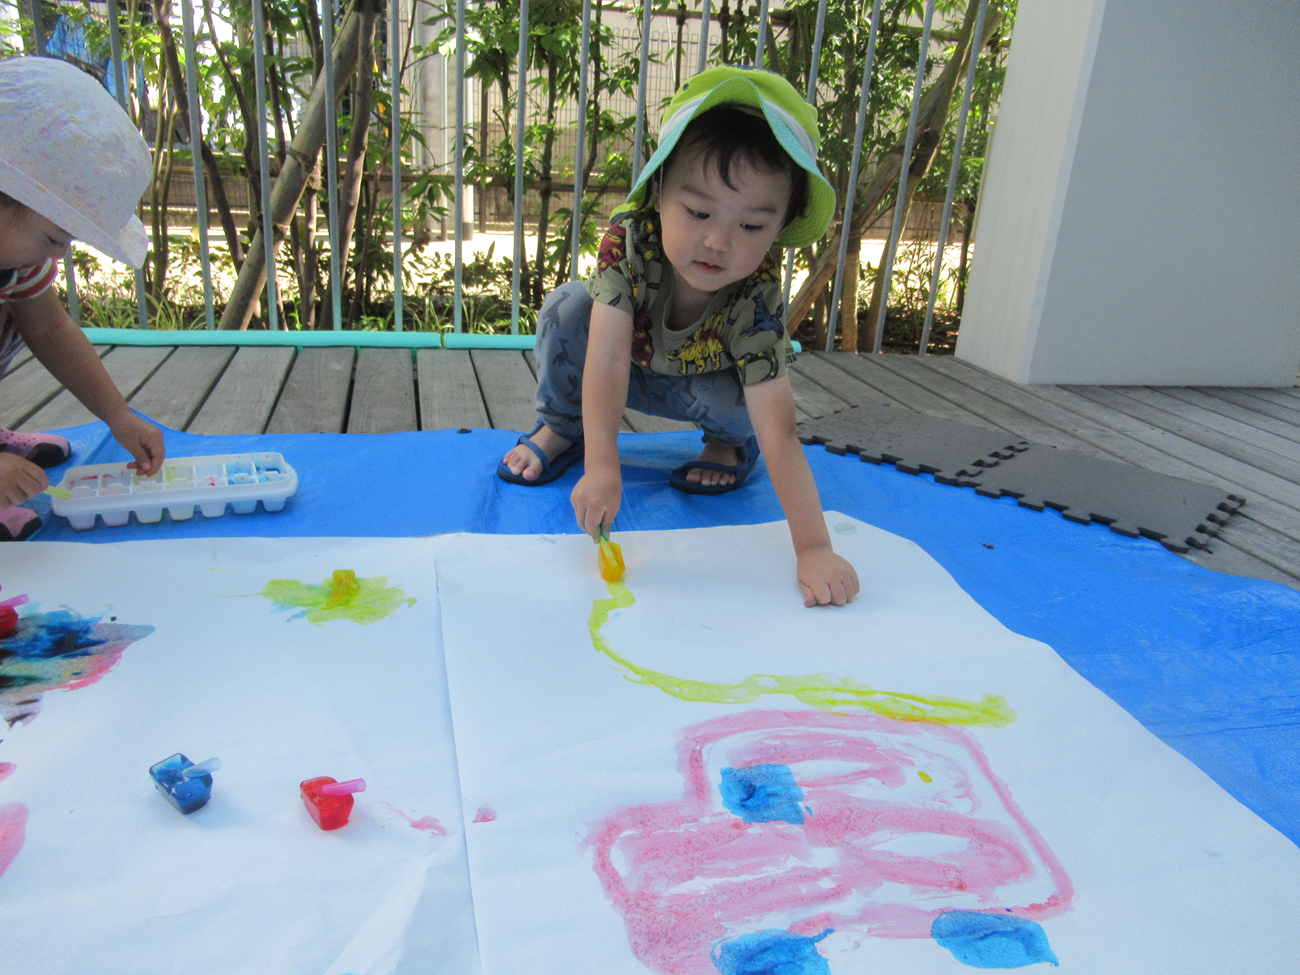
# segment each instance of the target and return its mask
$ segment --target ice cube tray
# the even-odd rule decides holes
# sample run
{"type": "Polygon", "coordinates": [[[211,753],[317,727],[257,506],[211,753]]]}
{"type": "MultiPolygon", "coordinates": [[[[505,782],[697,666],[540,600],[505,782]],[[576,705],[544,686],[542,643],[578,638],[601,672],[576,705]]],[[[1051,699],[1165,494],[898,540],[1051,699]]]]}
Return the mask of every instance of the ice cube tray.
{"type": "Polygon", "coordinates": [[[196,506],[207,519],[224,515],[228,503],[238,515],[254,512],[259,501],[267,512],[279,512],[297,488],[297,474],[279,453],[266,452],[167,459],[161,470],[149,477],[142,477],[122,463],[77,466],[66,471],[59,487],[69,492],[70,498],[52,497],[52,511],[66,518],[75,530],[93,529],[99,516],[107,527],[126,525],[133,511],[142,525],[160,522],[164,509],[175,522],[192,519],[196,506]]]}

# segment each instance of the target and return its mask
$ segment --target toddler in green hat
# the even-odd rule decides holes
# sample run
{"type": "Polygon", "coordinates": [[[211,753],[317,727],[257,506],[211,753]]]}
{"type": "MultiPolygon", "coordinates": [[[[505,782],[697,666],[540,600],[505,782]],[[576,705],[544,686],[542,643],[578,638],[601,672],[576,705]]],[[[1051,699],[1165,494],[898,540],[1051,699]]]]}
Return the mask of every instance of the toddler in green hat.
{"type": "Polygon", "coordinates": [[[616,439],[624,409],[696,423],[703,431],[705,447],[699,458],[671,472],[671,486],[691,494],[721,494],[741,487],[761,454],[790,528],[797,559],[797,580],[806,605],[844,604],[860,587],[853,567],[832,549],[814,480],[796,433],[794,401],[787,372],[794,355],[785,324],[780,272],[771,247],[808,245],[823,237],[835,208],[835,193],[816,166],[819,137],[815,112],[783,77],[761,69],[724,66],[706,70],[685,83],[666,109],[658,147],[614,219],[600,247],[596,272],[585,284],[569,283],[548,295],[538,316],[538,425],[505,456],[496,469],[504,480],[528,486],[548,483],[585,457],[585,472],[570,496],[579,525],[593,537],[614,523],[623,487],[616,439]]]}

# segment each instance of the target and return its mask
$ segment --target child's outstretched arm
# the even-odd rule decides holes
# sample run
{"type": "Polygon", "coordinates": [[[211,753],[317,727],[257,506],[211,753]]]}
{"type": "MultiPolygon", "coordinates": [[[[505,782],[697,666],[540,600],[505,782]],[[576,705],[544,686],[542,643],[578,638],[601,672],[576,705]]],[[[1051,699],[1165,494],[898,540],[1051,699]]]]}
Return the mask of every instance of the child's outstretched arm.
{"type": "Polygon", "coordinates": [[[854,598],[861,588],[853,565],[833,551],[816,486],[797,434],[793,395],[788,377],[782,377],[745,386],[746,405],[771,480],[788,522],[797,559],[797,578],[807,606],[833,604],[842,605],[854,598]]]}
{"type": "Polygon", "coordinates": [[[616,438],[626,403],[631,363],[633,320],[628,312],[597,301],[592,306],[582,388],[582,409],[585,446],[585,473],[573,490],[571,498],[579,526],[594,537],[601,525],[611,526],[621,504],[621,473],[616,438]]]}
{"type": "Polygon", "coordinates": [[[135,457],[132,465],[143,475],[153,474],[161,467],[165,454],[161,431],[132,412],[82,331],[72,320],[61,305],[54,289],[50,288],[32,300],[10,303],[9,307],[16,327],[37,359],[94,414],[106,423],[114,438],[135,457]]]}

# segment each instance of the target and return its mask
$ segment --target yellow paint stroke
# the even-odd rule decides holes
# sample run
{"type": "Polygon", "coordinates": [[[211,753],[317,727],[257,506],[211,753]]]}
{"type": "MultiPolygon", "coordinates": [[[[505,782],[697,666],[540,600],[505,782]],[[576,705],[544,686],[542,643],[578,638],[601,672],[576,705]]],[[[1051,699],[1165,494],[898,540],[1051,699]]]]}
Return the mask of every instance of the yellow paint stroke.
{"type": "Polygon", "coordinates": [[[396,612],[404,603],[410,605],[418,600],[407,596],[401,588],[387,586],[387,577],[358,578],[353,570],[338,569],[319,586],[288,579],[279,579],[268,582],[261,591],[262,596],[278,605],[303,609],[307,620],[318,625],[338,619],[347,619],[362,625],[374,623],[396,612]]]}
{"type": "Polygon", "coordinates": [[[726,704],[748,704],[767,694],[786,694],[823,712],[859,708],[890,718],[946,725],[1005,727],[1016,721],[1017,714],[1002,696],[986,694],[978,702],[954,698],[912,695],[877,690],[854,680],[822,674],[791,676],[751,675],[739,684],[721,684],[679,678],[640,667],[615,652],[601,633],[613,610],[630,608],[636,601],[628,586],[617,582],[608,582],[610,598],[594,600],[589,618],[589,629],[594,648],[609,658],[626,678],[636,683],[652,686],[669,695],[685,701],[726,704]]]}

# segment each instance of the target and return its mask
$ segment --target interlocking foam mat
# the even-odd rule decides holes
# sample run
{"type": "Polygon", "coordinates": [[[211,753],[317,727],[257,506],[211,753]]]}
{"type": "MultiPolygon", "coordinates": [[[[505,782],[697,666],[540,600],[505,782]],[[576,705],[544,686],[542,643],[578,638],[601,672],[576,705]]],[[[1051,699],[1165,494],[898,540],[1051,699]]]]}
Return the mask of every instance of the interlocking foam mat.
{"type": "Polygon", "coordinates": [[[1178,553],[1204,547],[1246,499],[1204,484],[1145,470],[1135,466],[1019,439],[1012,435],[884,406],[859,406],[798,425],[804,444],[821,444],[834,454],[853,453],[869,463],[891,463],[906,474],[930,473],[941,483],[973,488],[985,497],[1012,497],[1025,507],[1040,511],[1050,506],[1068,520],[1084,524],[1097,522],[1126,537],[1149,537],[1178,553]]]}
{"type": "MultiPolygon", "coordinates": [[[[1300,843],[1300,638],[1300,592],[1271,582],[1223,575],[1179,559],[1153,541],[1037,514],[1008,497],[995,500],[918,476],[805,447],[825,509],[840,511],[909,539],[933,556],[971,596],[1010,629],[1050,644],[1071,666],[1291,840],[1300,843]]],[[[460,531],[509,534],[578,533],[568,496],[582,472],[580,464],[550,485],[530,488],[507,484],[495,477],[495,464],[518,437],[507,430],[369,435],[286,435],[203,437],[167,431],[170,457],[265,451],[280,452],[299,474],[300,488],[282,511],[172,522],[75,531],[55,517],[34,539],[99,543],[141,539],[226,536],[411,536],[460,531]]],[[[687,496],[668,487],[668,471],[699,454],[697,433],[664,433],[621,436],[625,496],[613,530],[673,529],[770,522],[783,517],[761,460],[742,489],[717,497],[687,496]]],[[[126,459],[101,423],[67,430],[77,465],[126,459]]],[[[788,574],[795,599],[794,557],[771,571],[788,574]]],[[[49,517],[48,497],[41,496],[29,503],[49,517]]],[[[511,591],[500,598],[527,601],[528,591],[511,591]]]]}

